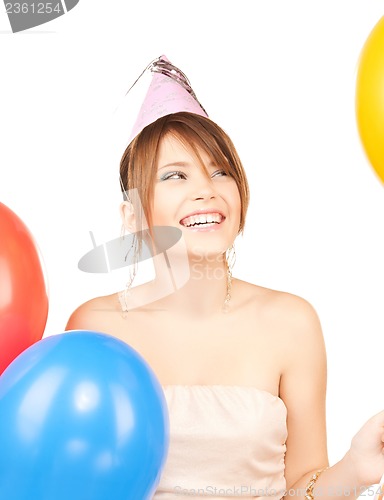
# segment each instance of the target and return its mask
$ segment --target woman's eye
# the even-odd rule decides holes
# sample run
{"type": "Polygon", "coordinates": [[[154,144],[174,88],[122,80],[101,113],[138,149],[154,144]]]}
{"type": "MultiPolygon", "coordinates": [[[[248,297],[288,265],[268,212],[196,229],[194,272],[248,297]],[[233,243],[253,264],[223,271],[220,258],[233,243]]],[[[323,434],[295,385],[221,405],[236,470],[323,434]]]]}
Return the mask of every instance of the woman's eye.
{"type": "Polygon", "coordinates": [[[221,176],[225,176],[227,175],[225,171],[224,170],[220,170],[213,173],[215,174],[211,175],[214,177],[218,175],[221,176]]]}
{"type": "MultiPolygon", "coordinates": [[[[187,178],[185,173],[181,171],[172,171],[174,172],[169,172],[160,177],[160,180],[163,181],[171,179],[177,180],[180,179],[185,179],[187,178]]],[[[215,177],[219,176],[219,177],[227,175],[224,170],[218,170],[213,173],[211,177],[215,177]]]]}
{"type": "Polygon", "coordinates": [[[185,178],[185,174],[183,172],[179,171],[173,171],[175,172],[170,172],[163,175],[160,179],[161,180],[176,179],[181,178],[185,178]]]}

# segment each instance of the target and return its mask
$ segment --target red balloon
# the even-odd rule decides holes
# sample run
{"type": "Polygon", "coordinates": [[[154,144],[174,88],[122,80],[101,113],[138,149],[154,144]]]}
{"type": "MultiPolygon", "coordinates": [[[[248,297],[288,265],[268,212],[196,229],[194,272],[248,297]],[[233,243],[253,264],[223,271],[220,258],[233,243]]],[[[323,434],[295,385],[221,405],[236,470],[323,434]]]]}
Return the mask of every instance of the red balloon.
{"type": "Polygon", "coordinates": [[[48,300],[47,289],[39,253],[32,235],[26,226],[17,215],[6,206],[0,202],[0,375],[7,366],[24,350],[42,338],[47,320],[48,310],[48,300]]]}

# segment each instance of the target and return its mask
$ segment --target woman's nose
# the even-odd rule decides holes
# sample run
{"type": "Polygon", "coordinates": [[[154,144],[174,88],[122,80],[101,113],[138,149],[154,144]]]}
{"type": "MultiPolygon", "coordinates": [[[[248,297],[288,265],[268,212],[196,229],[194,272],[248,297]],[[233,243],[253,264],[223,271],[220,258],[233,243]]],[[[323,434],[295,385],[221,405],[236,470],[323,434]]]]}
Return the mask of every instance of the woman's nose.
{"type": "Polygon", "coordinates": [[[191,194],[193,199],[205,199],[214,198],[216,194],[212,180],[212,179],[203,173],[193,180],[193,185],[191,188],[191,194]]]}

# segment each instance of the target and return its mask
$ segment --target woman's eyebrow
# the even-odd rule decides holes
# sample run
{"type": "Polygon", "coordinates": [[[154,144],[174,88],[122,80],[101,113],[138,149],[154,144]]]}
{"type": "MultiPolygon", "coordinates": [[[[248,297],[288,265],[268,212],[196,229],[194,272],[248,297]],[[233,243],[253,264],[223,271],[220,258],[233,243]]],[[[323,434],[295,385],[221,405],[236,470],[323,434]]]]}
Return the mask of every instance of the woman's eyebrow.
{"type": "MultiPolygon", "coordinates": [[[[188,167],[192,166],[189,164],[191,163],[180,161],[176,162],[171,162],[164,165],[158,168],[158,172],[159,171],[162,169],[170,167],[188,167]]],[[[208,166],[209,167],[215,167],[216,165],[215,163],[211,161],[208,166]]]]}
{"type": "Polygon", "coordinates": [[[177,167],[188,167],[191,165],[187,162],[183,162],[178,161],[180,162],[171,162],[164,165],[158,168],[158,171],[165,168],[174,166],[177,167]]]}

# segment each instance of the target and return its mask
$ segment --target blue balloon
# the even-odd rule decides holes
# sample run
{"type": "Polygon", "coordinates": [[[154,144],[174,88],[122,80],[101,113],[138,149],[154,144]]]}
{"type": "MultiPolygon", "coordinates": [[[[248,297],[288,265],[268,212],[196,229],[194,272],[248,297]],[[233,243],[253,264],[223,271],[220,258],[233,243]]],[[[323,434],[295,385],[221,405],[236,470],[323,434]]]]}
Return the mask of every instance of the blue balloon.
{"type": "Polygon", "coordinates": [[[17,357],[0,376],[0,498],[8,500],[134,500],[151,499],[157,487],[167,456],[169,441],[169,420],[167,406],[162,388],[150,366],[135,350],[123,342],[107,334],[80,330],[48,337],[34,344],[17,357]]]}

